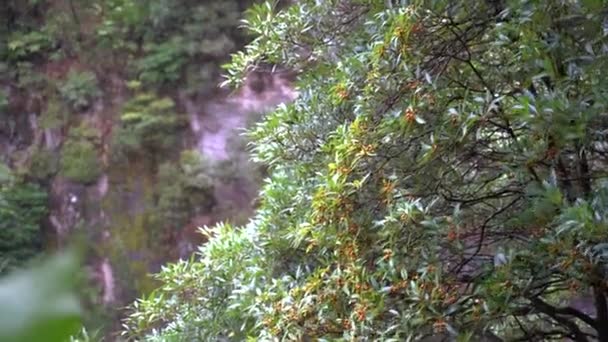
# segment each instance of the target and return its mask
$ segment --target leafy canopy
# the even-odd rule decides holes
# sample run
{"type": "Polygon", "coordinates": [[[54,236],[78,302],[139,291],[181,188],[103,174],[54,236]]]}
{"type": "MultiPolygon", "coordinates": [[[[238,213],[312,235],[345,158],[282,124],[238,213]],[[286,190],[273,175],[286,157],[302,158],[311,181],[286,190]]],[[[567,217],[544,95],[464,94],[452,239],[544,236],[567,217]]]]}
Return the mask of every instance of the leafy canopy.
{"type": "Polygon", "coordinates": [[[242,53],[234,55],[227,81],[237,84],[248,71],[279,63],[301,72],[296,83],[300,96],[294,103],[279,108],[251,131],[255,160],[270,166],[270,176],[261,194],[261,207],[249,224],[241,229],[220,225],[209,233],[214,236],[196,258],[168,266],[156,277],[166,284],[149,297],[135,303],[124,334],[153,341],[226,339],[235,341],[296,340],[344,340],[421,341],[434,335],[458,337],[462,341],[489,338],[512,340],[608,340],[608,320],[606,274],[608,226],[606,168],[606,41],[604,1],[424,1],[303,1],[277,12],[269,5],[254,6],[245,24],[259,37],[242,53]],[[571,304],[573,296],[590,292],[594,305],[582,309],[571,304]]]}

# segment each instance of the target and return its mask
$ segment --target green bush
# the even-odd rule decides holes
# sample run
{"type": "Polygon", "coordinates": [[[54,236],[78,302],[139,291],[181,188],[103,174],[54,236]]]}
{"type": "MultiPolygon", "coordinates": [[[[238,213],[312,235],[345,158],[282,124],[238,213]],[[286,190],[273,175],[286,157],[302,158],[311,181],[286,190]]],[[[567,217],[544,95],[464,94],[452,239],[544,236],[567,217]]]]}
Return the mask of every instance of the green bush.
{"type": "Polygon", "coordinates": [[[157,177],[157,197],[158,195],[156,217],[163,227],[174,229],[182,228],[187,222],[190,217],[191,213],[190,203],[183,185],[182,180],[181,170],[176,166],[171,163],[165,163],[160,166],[157,177]]]}
{"type": "Polygon", "coordinates": [[[53,47],[54,43],[52,37],[45,32],[41,31],[33,31],[29,32],[14,32],[8,39],[6,58],[11,61],[17,61],[30,59],[36,56],[40,56],[49,51],[53,47]]]}
{"type": "Polygon", "coordinates": [[[36,180],[42,181],[47,180],[58,172],[59,168],[58,160],[56,154],[46,149],[42,148],[36,148],[31,155],[28,163],[27,170],[27,175],[32,178],[36,180]]]}
{"type": "Polygon", "coordinates": [[[41,223],[47,212],[47,195],[45,191],[33,184],[18,182],[0,182],[0,275],[21,266],[37,255],[42,251],[41,223]]]}
{"type": "Polygon", "coordinates": [[[93,103],[97,99],[102,95],[96,75],[92,72],[88,71],[69,71],[67,78],[59,88],[60,95],[69,107],[76,111],[80,111],[88,109],[93,103]]]}
{"type": "Polygon", "coordinates": [[[252,1],[246,0],[219,0],[200,2],[185,0],[169,1],[165,0],[135,1],[125,1],[113,0],[106,3],[107,18],[101,24],[97,32],[103,44],[109,45],[137,56],[132,66],[132,70],[137,77],[148,86],[157,87],[172,84],[186,76],[192,92],[214,90],[219,74],[219,67],[229,53],[233,51],[245,41],[243,31],[238,30],[240,14],[252,1]],[[140,47],[141,54],[134,53],[136,45],[140,47]]]}
{"type": "Polygon", "coordinates": [[[175,112],[175,104],[173,100],[167,97],[159,98],[152,94],[147,93],[137,95],[126,103],[123,108],[121,118],[121,125],[115,132],[113,139],[113,153],[118,155],[138,153],[144,152],[157,154],[162,153],[175,146],[177,139],[176,132],[184,127],[185,122],[183,117],[179,115],[175,112]]]}
{"type": "Polygon", "coordinates": [[[82,139],[87,140],[91,142],[96,145],[100,143],[100,134],[99,130],[87,121],[84,121],[79,125],[71,128],[67,134],[68,138],[82,140],[82,139]]]}
{"type": "Polygon", "coordinates": [[[163,164],[159,167],[157,178],[157,209],[159,219],[165,227],[181,228],[194,216],[201,213],[208,212],[215,203],[214,192],[214,179],[212,178],[213,166],[204,160],[197,151],[182,151],[179,163],[168,162],[163,164]]]}
{"type": "Polygon", "coordinates": [[[98,158],[98,154],[94,143],[86,139],[86,136],[80,135],[76,136],[72,135],[68,139],[64,144],[61,150],[60,165],[60,174],[65,177],[73,181],[85,184],[90,184],[97,180],[101,173],[101,164],[98,158]]]}
{"type": "Polygon", "coordinates": [[[145,56],[135,62],[135,68],[139,79],[147,84],[156,85],[161,86],[178,80],[181,76],[183,67],[187,61],[184,48],[183,49],[184,42],[178,37],[159,44],[151,43],[144,46],[145,56]]]}
{"type": "Polygon", "coordinates": [[[140,29],[146,18],[146,13],[145,8],[148,2],[135,1],[131,0],[110,0],[102,2],[105,14],[102,19],[101,23],[97,26],[95,34],[100,47],[116,51],[127,52],[136,52],[138,45],[132,38],[140,37],[140,29]]]}
{"type": "Polygon", "coordinates": [[[101,334],[98,330],[90,331],[83,327],[78,333],[71,336],[69,342],[96,342],[103,341],[103,339],[102,332],[101,334]]]}
{"type": "Polygon", "coordinates": [[[62,101],[55,96],[53,96],[48,99],[46,103],[46,107],[42,113],[40,117],[40,124],[41,128],[46,129],[56,129],[62,127],[67,124],[70,118],[70,111],[66,109],[62,101]]]}
{"type": "Polygon", "coordinates": [[[191,189],[194,191],[209,191],[212,187],[214,182],[213,178],[215,165],[209,161],[196,150],[186,150],[181,152],[179,163],[180,169],[184,179],[184,185],[186,189],[191,189]]]}

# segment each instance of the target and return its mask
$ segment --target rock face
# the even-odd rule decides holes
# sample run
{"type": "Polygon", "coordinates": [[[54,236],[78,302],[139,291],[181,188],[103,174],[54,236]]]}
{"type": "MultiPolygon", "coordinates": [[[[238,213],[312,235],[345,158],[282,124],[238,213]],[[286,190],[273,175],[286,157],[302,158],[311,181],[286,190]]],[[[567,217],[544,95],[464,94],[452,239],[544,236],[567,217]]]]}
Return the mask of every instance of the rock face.
{"type": "Polygon", "coordinates": [[[239,91],[224,98],[215,99],[207,103],[194,103],[190,101],[185,102],[192,132],[196,139],[196,146],[200,153],[215,160],[225,160],[230,156],[227,147],[229,139],[236,134],[246,126],[252,115],[270,110],[280,104],[292,101],[298,95],[291,86],[287,77],[281,75],[263,74],[253,74],[245,83],[244,87],[239,91]]]}
{"type": "Polygon", "coordinates": [[[102,285],[102,294],[103,292],[102,301],[104,305],[110,305],[114,303],[116,299],[115,292],[115,283],[114,278],[113,271],[108,259],[104,258],[99,267],[99,280],[102,285]]]}
{"type": "MultiPolygon", "coordinates": [[[[132,96],[123,77],[118,72],[102,76],[104,95],[79,112],[49,116],[50,100],[33,91],[27,92],[8,85],[0,85],[10,101],[8,111],[15,114],[10,125],[0,121],[0,160],[15,170],[30,168],[35,154],[41,151],[49,154],[45,161],[55,166],[44,165],[38,169],[49,172],[32,180],[39,183],[49,192],[48,216],[44,223],[44,231],[49,248],[63,248],[77,235],[87,246],[87,262],[91,277],[99,291],[98,302],[109,307],[117,307],[129,302],[136,296],[155,287],[148,274],[159,270],[161,265],[169,260],[189,257],[203,239],[197,228],[224,220],[240,222],[252,213],[259,186],[256,180],[246,178],[214,180],[213,193],[216,207],[197,210],[181,229],[176,229],[172,236],[165,236],[150,229],[158,219],[154,203],[158,202],[157,186],[159,162],[177,163],[180,151],[174,151],[175,155],[150,155],[118,165],[113,159],[113,140],[120,123],[121,112],[124,105],[132,96]],[[83,135],[99,162],[93,179],[85,184],[65,177],[59,169],[63,149],[73,131],[80,129],[83,123],[90,131],[83,135]],[[149,241],[161,241],[169,252],[154,249],[149,241]]],[[[172,98],[176,103],[176,112],[183,113],[189,124],[176,135],[177,149],[197,151],[213,164],[235,165],[235,159],[242,163],[250,158],[243,147],[234,145],[234,140],[246,126],[279,104],[292,101],[298,94],[292,89],[290,74],[252,73],[241,89],[231,92],[220,90],[211,96],[194,98],[180,93],[154,94],[160,98],[172,98]]],[[[42,71],[56,79],[62,79],[73,69],[77,70],[81,67],[76,60],[67,60],[58,68],[41,67],[42,71]]]]}
{"type": "MultiPolygon", "coordinates": [[[[134,283],[129,277],[138,277],[128,263],[140,265],[139,275],[154,272],[166,261],[166,257],[154,251],[146,250],[145,240],[153,238],[147,230],[147,221],[155,214],[150,212],[150,188],[156,180],[149,167],[133,164],[123,171],[114,168],[109,157],[111,129],[117,125],[108,119],[108,109],[98,105],[87,114],[87,118],[99,132],[100,158],[107,169],[93,184],[80,184],[57,175],[50,181],[50,210],[48,225],[57,246],[64,246],[74,233],[84,234],[96,250],[91,263],[94,280],[100,290],[100,303],[109,306],[125,304],[137,293],[120,287],[134,283]],[[118,247],[128,250],[116,255],[118,247]],[[126,241],[126,239],[135,239],[141,241],[126,241]]],[[[235,152],[231,142],[251,121],[280,104],[291,101],[298,95],[292,89],[288,78],[278,75],[256,75],[239,91],[209,99],[194,99],[179,95],[179,105],[184,110],[189,123],[189,138],[185,139],[184,149],[194,149],[212,162],[230,162],[232,158],[248,159],[248,153],[244,150],[235,152]]],[[[259,185],[242,179],[218,182],[213,187],[218,206],[228,205],[235,208],[241,216],[249,216],[253,211],[259,185]]],[[[197,228],[232,218],[204,212],[189,219],[188,224],[171,240],[174,257],[187,258],[203,240],[197,228]]],[[[54,130],[35,130],[48,148],[58,150],[66,137],[54,130]]],[[[114,103],[107,106],[116,110],[120,107],[114,103]]],[[[111,117],[119,117],[115,112],[111,117]]]]}

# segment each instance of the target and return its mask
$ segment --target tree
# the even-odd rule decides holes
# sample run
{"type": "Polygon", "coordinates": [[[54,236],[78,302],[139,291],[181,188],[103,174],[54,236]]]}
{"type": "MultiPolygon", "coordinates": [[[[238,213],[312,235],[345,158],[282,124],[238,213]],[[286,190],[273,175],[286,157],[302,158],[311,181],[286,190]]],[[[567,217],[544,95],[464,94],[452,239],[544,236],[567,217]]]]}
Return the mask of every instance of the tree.
{"type": "Polygon", "coordinates": [[[606,35],[604,31],[607,10],[605,1],[434,1],[310,0],[276,12],[270,5],[254,6],[246,23],[258,37],[244,52],[234,55],[228,81],[237,84],[248,71],[278,64],[301,71],[297,83],[300,96],[293,104],[279,108],[249,133],[255,139],[254,159],[270,166],[271,176],[262,193],[262,203],[255,217],[242,230],[222,225],[209,233],[215,236],[202,248],[198,258],[169,266],[156,276],[166,284],[153,295],[136,303],[125,334],[155,340],[190,340],[223,337],[229,340],[351,340],[416,341],[438,335],[478,341],[482,335],[501,340],[543,340],[608,341],[607,235],[606,130],[606,35]],[[573,295],[589,292],[594,308],[579,308],[570,304],[573,295]]]}
{"type": "Polygon", "coordinates": [[[204,2],[189,0],[111,0],[99,5],[104,8],[104,20],[97,31],[102,45],[108,45],[115,51],[130,51],[135,59],[130,64],[131,73],[147,87],[171,89],[178,84],[185,85],[190,95],[212,92],[216,87],[220,66],[228,55],[246,42],[246,38],[238,27],[241,12],[252,2],[251,0],[209,1],[204,2]]]}

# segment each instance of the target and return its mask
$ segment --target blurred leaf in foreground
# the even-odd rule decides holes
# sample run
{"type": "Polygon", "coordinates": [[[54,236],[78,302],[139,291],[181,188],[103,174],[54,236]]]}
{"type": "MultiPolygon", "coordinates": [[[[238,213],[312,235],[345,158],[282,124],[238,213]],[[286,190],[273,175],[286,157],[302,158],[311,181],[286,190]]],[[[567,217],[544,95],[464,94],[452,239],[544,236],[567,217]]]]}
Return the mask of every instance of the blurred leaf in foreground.
{"type": "Polygon", "coordinates": [[[0,280],[0,302],[4,304],[0,308],[0,341],[11,342],[25,341],[32,342],[43,342],[65,341],[80,328],[80,317],[81,311],[78,298],[73,290],[73,280],[78,269],[77,259],[73,254],[64,253],[53,257],[47,261],[27,270],[15,272],[0,280]]]}

